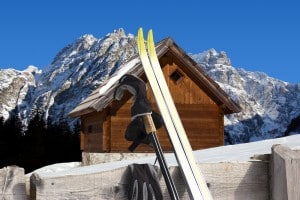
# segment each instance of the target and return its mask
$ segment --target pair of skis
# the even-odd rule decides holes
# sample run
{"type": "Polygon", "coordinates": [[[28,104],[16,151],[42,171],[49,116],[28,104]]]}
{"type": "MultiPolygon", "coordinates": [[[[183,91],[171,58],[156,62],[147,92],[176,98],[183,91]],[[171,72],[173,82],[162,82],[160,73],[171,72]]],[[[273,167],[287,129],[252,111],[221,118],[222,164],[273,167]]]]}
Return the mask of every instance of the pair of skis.
{"type": "Polygon", "coordinates": [[[159,63],[156,52],[155,47],[152,29],[148,33],[147,43],[148,47],[148,51],[146,50],[142,27],[138,32],[138,36],[137,41],[140,58],[145,72],[155,97],[159,109],[162,116],[172,144],[176,158],[180,168],[181,172],[186,184],[188,189],[189,195],[191,199],[208,200],[212,199],[212,197],[202,174],[196,163],[191,146],[189,142],[176,108],[172,98],[159,63]]]}

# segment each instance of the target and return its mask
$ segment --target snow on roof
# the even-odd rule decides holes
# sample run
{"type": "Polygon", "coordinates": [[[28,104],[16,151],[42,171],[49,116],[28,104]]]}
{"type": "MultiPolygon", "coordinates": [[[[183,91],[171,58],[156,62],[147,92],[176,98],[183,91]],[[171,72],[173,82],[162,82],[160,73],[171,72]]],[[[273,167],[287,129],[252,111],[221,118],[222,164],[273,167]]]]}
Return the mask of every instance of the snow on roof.
{"type": "Polygon", "coordinates": [[[79,113],[87,109],[90,109],[99,111],[104,108],[100,106],[98,106],[99,102],[102,103],[106,102],[110,100],[109,94],[110,93],[108,92],[113,90],[114,86],[116,86],[121,77],[126,74],[133,70],[139,63],[140,65],[140,61],[139,57],[135,57],[127,63],[123,65],[111,76],[104,82],[95,90],[83,101],[75,108],[70,112],[70,116],[75,116],[79,113]]]}
{"type": "Polygon", "coordinates": [[[108,90],[120,80],[123,75],[127,74],[130,70],[131,69],[140,62],[140,61],[139,57],[136,57],[128,62],[127,64],[120,68],[111,76],[104,84],[103,83],[99,89],[99,94],[100,96],[105,95],[108,90]]]}

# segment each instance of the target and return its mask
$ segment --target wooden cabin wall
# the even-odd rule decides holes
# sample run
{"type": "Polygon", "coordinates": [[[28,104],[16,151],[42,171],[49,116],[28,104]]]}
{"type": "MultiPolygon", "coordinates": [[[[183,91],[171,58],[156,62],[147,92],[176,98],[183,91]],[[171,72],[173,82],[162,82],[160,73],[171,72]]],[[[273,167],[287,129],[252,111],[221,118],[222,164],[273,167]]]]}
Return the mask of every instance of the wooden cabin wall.
{"type": "Polygon", "coordinates": [[[95,112],[81,116],[81,131],[82,135],[81,136],[81,150],[83,150],[86,152],[103,152],[103,123],[105,119],[105,112],[95,112]]]}

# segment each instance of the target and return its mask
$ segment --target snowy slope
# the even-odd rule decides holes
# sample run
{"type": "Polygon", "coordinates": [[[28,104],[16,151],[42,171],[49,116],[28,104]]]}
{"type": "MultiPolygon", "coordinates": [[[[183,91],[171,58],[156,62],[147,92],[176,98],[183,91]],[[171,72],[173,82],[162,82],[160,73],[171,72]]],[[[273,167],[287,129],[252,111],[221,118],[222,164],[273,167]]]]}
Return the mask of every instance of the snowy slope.
{"type": "MultiPolygon", "coordinates": [[[[282,144],[289,147],[294,150],[300,150],[300,135],[294,135],[281,138],[242,144],[224,146],[220,147],[194,151],[194,155],[199,163],[208,163],[231,162],[245,162],[251,160],[252,155],[267,154],[271,154],[271,147],[275,144],[282,144]]],[[[64,163],[47,166],[43,168],[39,169],[35,171],[44,177],[72,175],[79,174],[92,173],[95,171],[108,171],[119,168],[128,166],[129,164],[136,163],[155,163],[155,156],[144,157],[144,158],[112,162],[94,165],[90,166],[80,167],[79,163],[64,163]]],[[[174,154],[167,153],[169,154],[165,154],[166,159],[169,166],[178,166],[174,154]]],[[[30,174],[26,175],[30,177],[30,174]]]]}

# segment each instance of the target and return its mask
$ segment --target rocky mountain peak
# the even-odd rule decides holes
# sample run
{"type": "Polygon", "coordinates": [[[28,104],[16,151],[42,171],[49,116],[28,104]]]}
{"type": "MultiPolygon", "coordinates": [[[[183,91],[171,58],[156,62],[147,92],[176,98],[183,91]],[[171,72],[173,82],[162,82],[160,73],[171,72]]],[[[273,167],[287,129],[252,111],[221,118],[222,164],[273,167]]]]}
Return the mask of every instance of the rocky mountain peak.
{"type": "Polygon", "coordinates": [[[36,106],[45,110],[46,118],[50,116],[61,115],[67,116],[70,110],[74,108],[78,104],[89,94],[104,80],[112,74],[119,66],[125,62],[136,53],[134,36],[130,35],[126,35],[123,29],[119,29],[99,39],[90,34],[84,35],[62,49],[55,57],[52,63],[44,69],[42,73],[36,76],[37,87],[31,91],[30,96],[24,99],[21,107],[27,111],[22,112],[22,117],[26,119],[30,114],[30,108],[36,106]]]}
{"type": "Polygon", "coordinates": [[[23,72],[35,75],[36,74],[37,74],[41,73],[41,69],[40,71],[36,66],[30,65],[24,70],[23,71],[23,72]]]}
{"type": "Polygon", "coordinates": [[[204,63],[205,65],[212,66],[215,64],[224,65],[230,66],[231,64],[230,59],[227,57],[226,52],[223,51],[219,52],[218,52],[213,48],[198,54],[194,54],[193,57],[193,59],[199,63],[204,63]]]}
{"type": "Polygon", "coordinates": [[[6,120],[9,116],[9,112],[13,109],[18,105],[22,103],[23,100],[26,96],[31,87],[35,87],[36,82],[35,81],[35,75],[37,71],[38,73],[38,69],[35,67],[29,66],[31,67],[29,67],[23,71],[19,71],[14,69],[1,69],[0,72],[0,116],[3,116],[6,120]]]}
{"type": "Polygon", "coordinates": [[[209,76],[213,78],[243,109],[240,113],[229,115],[225,117],[225,129],[231,139],[232,143],[255,141],[255,140],[271,138],[283,136],[286,133],[287,127],[293,119],[300,115],[300,100],[299,98],[300,92],[298,84],[290,84],[280,80],[270,77],[266,74],[261,72],[251,72],[241,68],[234,68],[230,63],[225,53],[217,53],[213,48],[200,54],[193,55],[192,57],[199,62],[209,76]]]}

